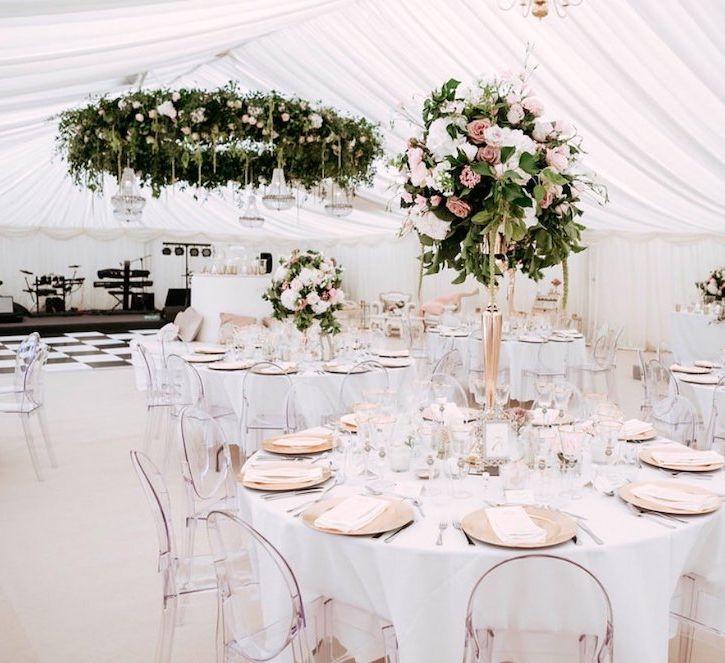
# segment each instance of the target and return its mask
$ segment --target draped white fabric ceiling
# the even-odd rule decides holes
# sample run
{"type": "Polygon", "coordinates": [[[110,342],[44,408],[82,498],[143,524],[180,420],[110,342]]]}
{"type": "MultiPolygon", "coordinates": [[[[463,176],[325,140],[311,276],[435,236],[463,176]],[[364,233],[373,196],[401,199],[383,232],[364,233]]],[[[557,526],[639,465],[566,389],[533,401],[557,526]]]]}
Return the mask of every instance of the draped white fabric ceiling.
{"type": "MultiPolygon", "coordinates": [[[[520,66],[527,42],[535,45],[534,60],[540,64],[534,85],[551,114],[573,120],[584,137],[590,164],[608,186],[612,204],[605,208],[589,205],[584,222],[595,231],[665,236],[672,239],[725,235],[723,192],[725,180],[725,127],[717,120],[725,114],[724,48],[725,4],[716,0],[586,0],[563,20],[553,15],[543,21],[499,9],[496,0],[224,0],[152,2],[137,0],[43,0],[36,2],[7,2],[0,6],[0,144],[0,233],[15,234],[41,228],[51,236],[64,237],[80,232],[106,238],[122,231],[111,216],[108,202],[81,191],[67,179],[61,158],[52,159],[55,124],[47,117],[94,94],[114,93],[137,86],[217,86],[233,79],[250,88],[273,88],[322,101],[382,122],[390,151],[398,149],[406,134],[404,127],[388,128],[398,102],[428,91],[450,76],[463,77],[520,66]]],[[[383,208],[390,198],[384,171],[373,191],[362,193],[367,202],[346,221],[331,220],[308,203],[299,211],[270,215],[263,234],[275,237],[324,238],[392,234],[399,221],[383,208]]],[[[242,236],[229,195],[199,202],[188,192],[171,192],[148,204],[140,235],[207,233],[216,236],[242,236]]]]}

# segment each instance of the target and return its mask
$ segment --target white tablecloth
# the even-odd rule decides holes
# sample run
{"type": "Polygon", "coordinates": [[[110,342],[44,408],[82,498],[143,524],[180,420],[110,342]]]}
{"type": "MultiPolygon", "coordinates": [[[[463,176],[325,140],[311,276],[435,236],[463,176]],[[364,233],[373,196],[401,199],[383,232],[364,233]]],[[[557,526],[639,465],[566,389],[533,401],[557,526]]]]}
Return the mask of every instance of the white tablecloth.
{"type": "MultiPolygon", "coordinates": [[[[703,385],[686,382],[681,379],[681,374],[674,373],[678,381],[680,394],[689,400],[695,407],[703,423],[703,433],[706,431],[712,415],[713,399],[715,391],[715,385],[703,385]]],[[[718,409],[721,419],[725,413],[725,394],[721,390],[718,394],[718,409]]],[[[718,424],[717,429],[717,433],[721,435],[725,433],[725,420],[721,420],[718,424]]]]}
{"type": "MultiPolygon", "coordinates": [[[[547,341],[543,343],[535,343],[509,339],[503,340],[500,364],[500,370],[509,369],[510,398],[523,401],[536,399],[534,383],[525,388],[523,377],[523,370],[535,370],[539,361],[549,369],[556,369],[566,373],[566,366],[584,363],[586,356],[585,338],[577,338],[570,342],[547,341]]],[[[455,348],[459,351],[464,365],[463,371],[466,375],[469,370],[482,364],[482,353],[480,341],[476,342],[471,337],[443,336],[434,332],[426,332],[429,354],[434,358],[439,358],[448,351],[455,348]],[[471,355],[476,352],[475,360],[471,355]]]]}
{"type": "MultiPolygon", "coordinates": [[[[435,508],[429,497],[423,501],[426,515],[388,544],[376,539],[337,536],[318,532],[284,511],[302,498],[268,501],[260,500],[253,491],[241,488],[243,506],[253,525],[281,549],[301,583],[304,594],[320,594],[336,598],[391,619],[396,629],[401,663],[454,663],[462,660],[466,606],[471,590],[481,575],[499,561],[526,552],[489,546],[468,547],[462,533],[448,526],[442,547],[433,545],[438,533],[437,524],[442,512],[449,521],[483,506],[483,479],[470,477],[465,482],[475,497],[435,508]]],[[[669,602],[681,574],[694,571],[714,582],[725,582],[725,567],[720,561],[725,553],[725,511],[690,518],[690,522],[671,530],[643,518],[635,518],[617,497],[604,497],[587,488],[583,498],[563,507],[587,517],[587,523],[607,544],[596,545],[580,531],[581,547],[569,542],[545,551],[581,563],[600,579],[613,601],[616,663],[658,662],[667,660],[669,602]]],[[[725,479],[722,475],[705,485],[721,492],[725,491],[725,479]]],[[[639,471],[642,477],[662,480],[663,474],[650,468],[639,471]]],[[[330,495],[340,495],[356,491],[348,485],[335,488],[330,495]]],[[[571,596],[572,610],[577,610],[581,597],[571,596]]]]}
{"type": "Polygon", "coordinates": [[[719,361],[721,357],[721,352],[725,345],[725,322],[716,323],[713,316],[700,313],[672,312],[670,316],[671,330],[671,349],[676,360],[681,363],[690,363],[697,360],[719,361]]]}

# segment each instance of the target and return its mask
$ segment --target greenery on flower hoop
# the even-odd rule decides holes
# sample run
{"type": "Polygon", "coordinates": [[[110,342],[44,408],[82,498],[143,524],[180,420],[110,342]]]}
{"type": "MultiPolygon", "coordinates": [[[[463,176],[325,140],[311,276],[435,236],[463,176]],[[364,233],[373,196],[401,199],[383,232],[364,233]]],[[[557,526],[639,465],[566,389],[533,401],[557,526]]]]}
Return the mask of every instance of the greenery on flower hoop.
{"type": "Polygon", "coordinates": [[[562,263],[566,281],[568,255],[584,250],[580,242],[582,226],[577,220],[581,214],[580,195],[586,191],[596,192],[606,201],[606,193],[590,179],[580,165],[581,146],[574,128],[563,122],[549,122],[542,119],[543,107],[528,86],[528,71],[514,77],[482,79],[465,86],[453,78],[431,94],[423,104],[421,132],[408,140],[407,150],[392,162],[402,176],[401,206],[409,212],[403,231],[415,229],[423,246],[421,261],[428,275],[447,267],[459,273],[454,283],[462,283],[469,275],[493,289],[498,276],[506,269],[517,268],[536,281],[543,277],[542,269],[562,263]]]}
{"type": "Polygon", "coordinates": [[[284,320],[291,317],[297,329],[302,332],[307,331],[317,320],[323,332],[334,334],[340,332],[340,325],[334,313],[343,308],[345,294],[341,288],[342,268],[331,258],[325,258],[322,253],[312,250],[301,252],[295,249],[290,256],[280,259],[280,265],[273,275],[272,282],[268,290],[263,294],[263,298],[271,303],[273,308],[273,317],[278,320],[284,320]]]}
{"type": "Polygon", "coordinates": [[[122,168],[127,165],[134,169],[157,197],[162,188],[176,183],[213,189],[231,182],[256,184],[270,182],[273,168],[283,165],[288,182],[310,190],[328,177],[344,188],[372,182],[375,160],[382,155],[381,138],[377,126],[365,119],[345,116],[330,107],[318,106],[301,99],[275,93],[239,92],[232,83],[219,89],[142,90],[111,98],[101,98],[81,108],[67,110],[60,115],[57,142],[59,151],[63,153],[74,181],[93,190],[101,188],[104,173],[120,177],[122,168]]]}

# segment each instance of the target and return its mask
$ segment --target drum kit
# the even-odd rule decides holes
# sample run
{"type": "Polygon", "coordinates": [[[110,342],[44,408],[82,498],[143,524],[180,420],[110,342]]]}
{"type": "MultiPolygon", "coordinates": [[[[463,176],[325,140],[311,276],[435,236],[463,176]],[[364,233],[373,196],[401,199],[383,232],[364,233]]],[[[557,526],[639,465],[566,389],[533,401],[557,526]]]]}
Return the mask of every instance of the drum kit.
{"type": "Polygon", "coordinates": [[[86,278],[77,275],[81,265],[70,265],[68,269],[73,270],[70,276],[52,273],[37,275],[30,271],[21,269],[20,272],[24,275],[26,287],[23,291],[29,294],[33,300],[33,304],[38,315],[41,311],[41,299],[44,298],[44,310],[49,313],[56,313],[68,310],[71,298],[74,293],[80,290],[86,278]]]}

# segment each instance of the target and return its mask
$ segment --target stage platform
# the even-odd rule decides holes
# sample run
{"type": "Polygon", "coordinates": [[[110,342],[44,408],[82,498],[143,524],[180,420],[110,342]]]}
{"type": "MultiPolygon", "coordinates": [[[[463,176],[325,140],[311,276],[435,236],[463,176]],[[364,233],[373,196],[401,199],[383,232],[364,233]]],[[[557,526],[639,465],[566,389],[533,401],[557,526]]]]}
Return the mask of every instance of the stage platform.
{"type": "Polygon", "coordinates": [[[26,316],[19,322],[0,322],[0,336],[27,334],[36,331],[43,335],[90,331],[97,331],[103,333],[123,332],[132,329],[158,329],[165,324],[158,313],[123,313],[100,312],[96,313],[42,315],[35,317],[26,316]]]}

